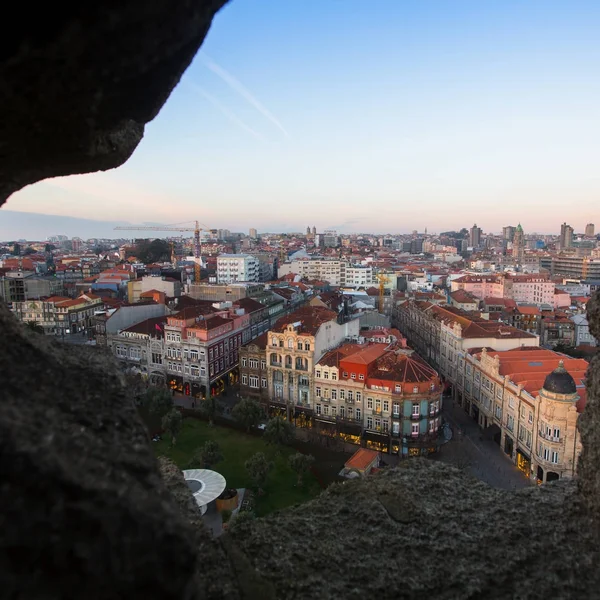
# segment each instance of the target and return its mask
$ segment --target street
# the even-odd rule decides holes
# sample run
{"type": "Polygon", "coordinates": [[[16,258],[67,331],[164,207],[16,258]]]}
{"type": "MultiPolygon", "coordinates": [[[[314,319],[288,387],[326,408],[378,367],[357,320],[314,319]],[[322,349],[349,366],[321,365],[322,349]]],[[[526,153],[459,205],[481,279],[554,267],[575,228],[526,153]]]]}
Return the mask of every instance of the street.
{"type": "Polygon", "coordinates": [[[438,455],[431,458],[465,469],[479,479],[496,488],[511,490],[527,487],[533,484],[510,460],[493,440],[483,438],[482,432],[474,420],[469,417],[460,406],[453,406],[451,398],[444,398],[444,416],[450,424],[453,431],[453,439],[442,447],[438,455]],[[463,432],[462,436],[457,435],[459,426],[463,432]]]}

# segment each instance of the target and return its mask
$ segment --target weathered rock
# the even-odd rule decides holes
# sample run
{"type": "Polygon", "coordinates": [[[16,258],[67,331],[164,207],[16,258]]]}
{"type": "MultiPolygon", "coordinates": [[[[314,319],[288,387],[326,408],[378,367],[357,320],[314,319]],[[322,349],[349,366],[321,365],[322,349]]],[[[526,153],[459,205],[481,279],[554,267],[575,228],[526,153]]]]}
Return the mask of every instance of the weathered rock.
{"type": "Polygon", "coordinates": [[[3,598],[178,598],[220,598],[233,587],[227,581],[228,563],[215,564],[206,534],[190,524],[189,513],[182,511],[161,480],[146,432],[122,387],[120,376],[111,356],[94,348],[65,346],[27,330],[0,303],[0,390],[0,587],[3,598]]]}
{"type": "Polygon", "coordinates": [[[73,2],[41,3],[33,8],[29,3],[15,3],[11,8],[10,26],[4,29],[0,48],[0,206],[14,190],[47,177],[110,169],[120,165],[129,157],[143,136],[145,124],[154,118],[196,53],[208,30],[214,13],[225,4],[226,0],[124,0],[120,2],[73,2]]]}
{"type": "Polygon", "coordinates": [[[577,499],[575,484],[563,482],[512,492],[493,489],[463,472],[438,462],[415,459],[402,468],[384,472],[375,476],[334,486],[310,503],[285,511],[266,520],[257,519],[232,536],[261,576],[272,582],[278,598],[328,599],[333,598],[418,598],[453,599],[466,598],[569,598],[593,596],[600,582],[597,540],[577,499]]]}

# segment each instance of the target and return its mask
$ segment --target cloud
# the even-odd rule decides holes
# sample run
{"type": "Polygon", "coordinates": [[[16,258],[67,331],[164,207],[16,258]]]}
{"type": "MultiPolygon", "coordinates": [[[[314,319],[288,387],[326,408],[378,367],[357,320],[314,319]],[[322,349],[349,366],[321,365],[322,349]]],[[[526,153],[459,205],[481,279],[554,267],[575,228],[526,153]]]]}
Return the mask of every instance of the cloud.
{"type": "Polygon", "coordinates": [[[252,135],[252,136],[261,141],[266,141],[264,137],[247,125],[231,111],[205,90],[196,84],[190,82],[186,83],[199,94],[201,95],[220,111],[231,121],[252,135]]]}
{"type": "Polygon", "coordinates": [[[277,118],[249,91],[243,84],[227,71],[211,59],[205,53],[201,53],[200,57],[206,67],[219,77],[248,102],[260,113],[275,126],[288,138],[290,137],[288,132],[277,118]]]}

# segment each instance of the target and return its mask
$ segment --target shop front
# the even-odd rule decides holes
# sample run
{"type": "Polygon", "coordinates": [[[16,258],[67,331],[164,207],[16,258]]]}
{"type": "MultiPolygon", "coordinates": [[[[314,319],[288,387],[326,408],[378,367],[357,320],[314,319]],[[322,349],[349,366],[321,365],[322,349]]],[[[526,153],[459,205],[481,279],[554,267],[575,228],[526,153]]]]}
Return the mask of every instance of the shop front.
{"type": "Polygon", "coordinates": [[[531,459],[529,455],[528,455],[519,448],[517,448],[517,465],[518,469],[525,473],[529,478],[531,470],[531,459]]]}
{"type": "Polygon", "coordinates": [[[377,432],[369,431],[363,431],[363,446],[370,449],[380,452],[385,453],[389,453],[390,445],[390,437],[386,432],[386,434],[377,432]]]}

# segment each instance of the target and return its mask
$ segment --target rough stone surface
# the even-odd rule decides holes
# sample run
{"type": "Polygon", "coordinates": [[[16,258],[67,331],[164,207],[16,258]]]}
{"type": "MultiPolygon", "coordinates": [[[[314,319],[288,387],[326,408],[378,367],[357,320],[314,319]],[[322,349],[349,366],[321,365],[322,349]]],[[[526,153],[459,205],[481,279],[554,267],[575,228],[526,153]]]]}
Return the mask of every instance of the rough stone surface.
{"type": "Polygon", "coordinates": [[[416,458],[399,468],[369,478],[336,485],[311,502],[267,519],[253,521],[232,537],[250,559],[259,574],[274,584],[278,598],[365,598],[432,598],[441,599],[474,598],[564,598],[589,597],[600,584],[597,540],[577,499],[575,484],[562,482],[513,492],[493,489],[456,468],[416,458]]]}
{"type": "Polygon", "coordinates": [[[110,169],[124,163],[143,137],[144,125],[154,118],[196,53],[208,30],[214,13],[225,4],[226,0],[124,0],[120,2],[71,2],[43,3],[33,7],[27,3],[15,3],[11,8],[10,26],[6,27],[0,44],[0,205],[15,191],[26,185],[47,177],[110,169]]]}
{"type": "MultiPolygon", "coordinates": [[[[189,515],[181,510],[161,480],[147,434],[124,390],[112,358],[96,348],[65,346],[25,329],[0,303],[0,390],[0,589],[4,598],[178,598],[224,597],[212,591],[212,575],[201,576],[199,561],[207,556],[198,550],[203,538],[197,527],[191,526],[189,515]]],[[[216,565],[208,560],[211,572],[220,573],[216,565]]]]}

